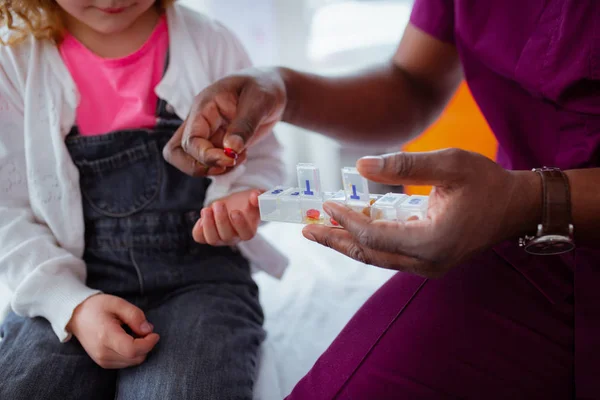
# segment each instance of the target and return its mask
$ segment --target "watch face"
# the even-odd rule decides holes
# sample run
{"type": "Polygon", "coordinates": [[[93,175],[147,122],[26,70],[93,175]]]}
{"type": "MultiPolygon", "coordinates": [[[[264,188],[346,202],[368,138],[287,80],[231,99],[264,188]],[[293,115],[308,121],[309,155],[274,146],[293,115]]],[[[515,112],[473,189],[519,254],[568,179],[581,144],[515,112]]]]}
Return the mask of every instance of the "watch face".
{"type": "Polygon", "coordinates": [[[537,255],[554,255],[569,252],[575,248],[573,241],[568,237],[556,235],[548,235],[532,240],[524,249],[529,253],[537,255]]]}

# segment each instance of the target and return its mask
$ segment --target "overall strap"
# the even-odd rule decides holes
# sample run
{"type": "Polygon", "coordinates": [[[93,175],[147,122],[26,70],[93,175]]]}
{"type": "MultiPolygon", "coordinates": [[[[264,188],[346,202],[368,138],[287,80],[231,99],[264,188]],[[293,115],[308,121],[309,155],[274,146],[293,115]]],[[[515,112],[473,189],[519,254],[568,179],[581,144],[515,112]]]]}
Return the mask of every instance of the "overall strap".
{"type": "MultiPolygon", "coordinates": [[[[157,104],[156,113],[158,126],[173,126],[178,127],[183,121],[176,115],[174,110],[172,106],[167,103],[164,99],[159,98],[157,104]]],[[[167,51],[163,75],[163,77],[167,70],[169,65],[170,54],[169,49],[167,51]]]]}

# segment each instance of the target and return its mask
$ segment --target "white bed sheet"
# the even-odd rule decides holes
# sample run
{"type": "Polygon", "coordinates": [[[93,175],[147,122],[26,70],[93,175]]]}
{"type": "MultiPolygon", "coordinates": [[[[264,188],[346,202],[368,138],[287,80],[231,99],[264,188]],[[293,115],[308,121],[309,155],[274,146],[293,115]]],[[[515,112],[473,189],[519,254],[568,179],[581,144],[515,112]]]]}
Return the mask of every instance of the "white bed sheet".
{"type": "Polygon", "coordinates": [[[281,400],[308,371],[317,359],[330,344],[356,311],[373,292],[392,276],[393,272],[358,263],[332,250],[306,240],[301,233],[302,226],[294,224],[270,223],[261,228],[261,232],[281,251],[290,258],[290,265],[280,282],[260,272],[255,278],[260,288],[261,301],[265,312],[265,327],[268,335],[264,346],[255,398],[262,400],[281,400]]]}
{"type": "MultiPolygon", "coordinates": [[[[280,400],[291,391],[297,382],[302,378],[347,322],[368,297],[391,276],[392,272],[364,265],[304,239],[301,233],[302,226],[294,224],[270,223],[260,228],[261,232],[281,251],[290,258],[290,265],[281,281],[262,273],[255,274],[255,278],[260,288],[261,301],[265,312],[265,324],[267,338],[262,347],[260,364],[255,393],[255,400],[280,400]]],[[[8,305],[9,291],[0,284],[0,321],[2,317],[2,309],[8,305]]]]}

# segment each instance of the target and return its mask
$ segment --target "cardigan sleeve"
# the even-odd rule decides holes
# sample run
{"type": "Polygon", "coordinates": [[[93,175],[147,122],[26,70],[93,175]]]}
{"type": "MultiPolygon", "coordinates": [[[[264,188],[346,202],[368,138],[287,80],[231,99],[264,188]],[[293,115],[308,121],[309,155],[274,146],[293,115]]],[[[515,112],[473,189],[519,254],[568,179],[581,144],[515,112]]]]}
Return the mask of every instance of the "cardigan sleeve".
{"type": "Polygon", "coordinates": [[[66,249],[60,247],[48,226],[37,220],[31,208],[25,146],[25,115],[23,99],[24,84],[18,68],[13,65],[15,54],[6,48],[0,46],[0,278],[12,292],[11,303],[12,310],[18,315],[28,317],[42,317],[48,320],[59,340],[66,341],[71,337],[65,329],[75,308],[88,297],[99,292],[85,286],[85,263],[66,249]]]}

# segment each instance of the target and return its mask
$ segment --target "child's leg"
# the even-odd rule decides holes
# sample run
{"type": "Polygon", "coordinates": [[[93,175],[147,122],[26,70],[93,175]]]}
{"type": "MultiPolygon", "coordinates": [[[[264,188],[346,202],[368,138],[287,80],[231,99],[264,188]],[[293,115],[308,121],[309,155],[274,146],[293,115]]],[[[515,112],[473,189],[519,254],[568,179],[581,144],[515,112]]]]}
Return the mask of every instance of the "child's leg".
{"type": "Polygon", "coordinates": [[[259,347],[265,336],[262,326],[263,316],[258,299],[258,292],[255,284],[237,284],[222,283],[198,285],[175,294],[157,307],[146,311],[147,318],[155,325],[155,331],[161,335],[161,339],[146,361],[137,368],[120,370],[117,390],[119,400],[142,399],[148,400],[157,399],[201,399],[205,400],[252,399],[259,347]]]}
{"type": "Polygon", "coordinates": [[[114,399],[116,372],[111,370],[104,370],[95,364],[75,338],[66,343],[60,343],[47,321],[39,318],[33,319],[20,317],[11,312],[0,329],[0,399],[22,400],[45,399],[77,400],[82,399],[99,400],[114,399]]]}

